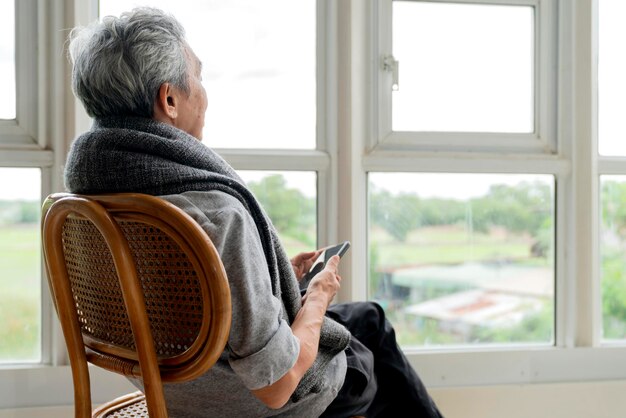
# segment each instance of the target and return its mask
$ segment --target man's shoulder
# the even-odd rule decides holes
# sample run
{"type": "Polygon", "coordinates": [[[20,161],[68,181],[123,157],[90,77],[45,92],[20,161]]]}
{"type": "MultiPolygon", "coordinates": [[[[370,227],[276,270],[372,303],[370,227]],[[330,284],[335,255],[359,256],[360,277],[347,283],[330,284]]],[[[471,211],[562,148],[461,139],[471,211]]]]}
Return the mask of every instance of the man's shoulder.
{"type": "Polygon", "coordinates": [[[242,203],[235,197],[225,192],[217,190],[211,190],[209,191],[189,191],[178,194],[163,195],[159,197],[182,208],[183,210],[188,207],[196,207],[204,211],[207,210],[215,211],[226,210],[234,210],[245,209],[242,203]]]}
{"type": "Polygon", "coordinates": [[[246,222],[251,221],[251,216],[240,200],[233,196],[225,192],[217,190],[209,191],[190,191],[179,194],[164,195],[159,197],[173,204],[200,221],[199,217],[205,217],[214,222],[220,223],[225,222],[232,223],[235,218],[239,222],[246,222]]]}

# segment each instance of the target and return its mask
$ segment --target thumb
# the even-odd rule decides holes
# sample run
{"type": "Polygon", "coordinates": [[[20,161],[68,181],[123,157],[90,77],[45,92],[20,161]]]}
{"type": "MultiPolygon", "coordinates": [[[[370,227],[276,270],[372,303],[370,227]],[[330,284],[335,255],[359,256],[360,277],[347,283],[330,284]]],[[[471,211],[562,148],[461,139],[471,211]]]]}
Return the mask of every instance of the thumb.
{"type": "Polygon", "coordinates": [[[331,271],[336,272],[340,261],[340,257],[337,255],[333,255],[329,260],[326,265],[326,268],[330,269],[331,271]]]}

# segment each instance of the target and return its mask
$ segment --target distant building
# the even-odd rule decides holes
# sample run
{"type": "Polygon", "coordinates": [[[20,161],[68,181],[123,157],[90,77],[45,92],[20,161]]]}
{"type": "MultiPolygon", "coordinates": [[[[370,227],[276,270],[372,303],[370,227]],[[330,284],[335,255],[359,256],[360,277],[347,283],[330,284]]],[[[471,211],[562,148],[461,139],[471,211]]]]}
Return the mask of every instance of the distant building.
{"type": "Polygon", "coordinates": [[[510,263],[465,263],[451,266],[430,266],[414,267],[396,270],[389,275],[395,294],[406,294],[404,313],[415,317],[416,322],[431,320],[436,321],[438,329],[442,332],[464,336],[469,335],[474,327],[496,328],[512,326],[520,322],[528,315],[539,312],[554,295],[553,269],[546,267],[526,266],[510,263]]]}

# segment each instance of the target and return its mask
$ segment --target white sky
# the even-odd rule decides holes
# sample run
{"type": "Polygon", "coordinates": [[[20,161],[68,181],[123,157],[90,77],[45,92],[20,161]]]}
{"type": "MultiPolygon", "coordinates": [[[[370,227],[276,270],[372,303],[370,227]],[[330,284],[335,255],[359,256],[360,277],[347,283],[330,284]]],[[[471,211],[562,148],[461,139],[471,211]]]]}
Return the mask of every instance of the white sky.
{"type": "Polygon", "coordinates": [[[422,198],[445,198],[463,200],[486,195],[490,187],[495,184],[514,185],[524,182],[540,181],[551,186],[555,180],[552,175],[502,174],[486,174],[478,173],[474,174],[460,173],[374,173],[369,176],[370,184],[387,190],[393,194],[404,193],[413,193],[418,195],[422,198]]]}
{"type": "Polygon", "coordinates": [[[393,92],[393,131],[500,132],[533,133],[533,78],[534,68],[533,51],[534,35],[533,8],[528,6],[457,4],[394,1],[393,6],[393,56],[399,63],[399,89],[393,92]]]}
{"type": "Polygon", "coordinates": [[[203,63],[203,81],[208,97],[208,106],[203,134],[204,142],[215,148],[262,147],[309,149],[315,148],[316,123],[315,0],[212,0],[208,1],[186,0],[152,0],[146,1],[100,0],[101,15],[118,15],[136,6],[147,5],[157,7],[174,15],[185,28],[188,42],[203,63]]]}
{"type": "Polygon", "coordinates": [[[16,99],[15,86],[15,68],[14,64],[15,48],[14,1],[0,1],[0,79],[3,83],[2,100],[0,100],[0,119],[13,119],[15,116],[16,99]]]}
{"type": "Polygon", "coordinates": [[[38,168],[12,168],[0,167],[0,200],[11,200],[15,199],[32,200],[39,200],[41,192],[41,170],[38,168]]]}

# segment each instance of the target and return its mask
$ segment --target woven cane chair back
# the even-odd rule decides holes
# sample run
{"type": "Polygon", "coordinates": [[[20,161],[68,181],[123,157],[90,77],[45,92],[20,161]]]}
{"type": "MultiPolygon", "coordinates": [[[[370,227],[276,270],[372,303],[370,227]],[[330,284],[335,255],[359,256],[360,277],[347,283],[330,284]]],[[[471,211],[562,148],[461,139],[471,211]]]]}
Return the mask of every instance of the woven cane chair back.
{"type": "Polygon", "coordinates": [[[138,416],[167,417],[161,382],[178,382],[190,380],[207,371],[217,360],[224,348],[230,327],[230,294],[226,275],[217,251],[206,234],[193,219],[176,207],[157,197],[138,194],[117,194],[90,196],[55,194],[44,201],[42,223],[43,245],[49,283],[68,349],[74,381],[76,417],[92,417],[92,411],[87,363],[91,363],[111,371],[143,380],[145,394],[134,393],[116,400],[113,415],[109,415],[109,404],[93,412],[93,416],[138,416]]]}

